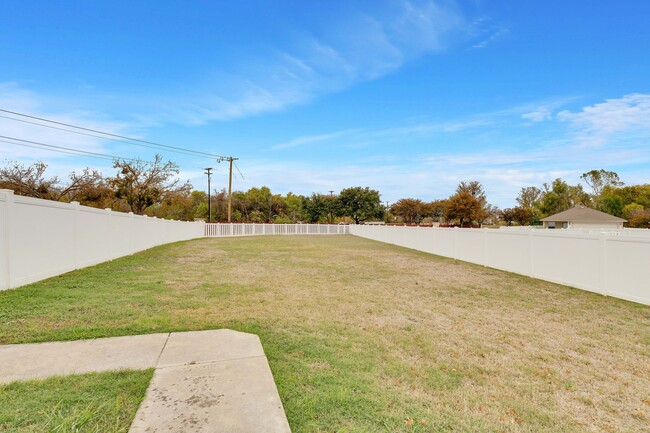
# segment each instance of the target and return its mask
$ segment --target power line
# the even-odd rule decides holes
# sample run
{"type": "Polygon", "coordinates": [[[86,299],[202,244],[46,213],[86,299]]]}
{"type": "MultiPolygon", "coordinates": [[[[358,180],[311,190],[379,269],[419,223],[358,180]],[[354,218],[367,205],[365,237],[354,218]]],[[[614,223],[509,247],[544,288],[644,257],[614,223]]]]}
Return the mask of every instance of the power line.
{"type": "Polygon", "coordinates": [[[241,176],[242,177],[242,181],[245,181],[245,178],[243,174],[237,165],[235,161],[234,164],[237,170],[241,176]]]}
{"type": "Polygon", "coordinates": [[[126,158],[99,153],[86,151],[77,149],[54,145],[22,139],[0,135],[0,139],[5,139],[17,141],[20,141],[21,143],[10,142],[5,140],[0,140],[5,143],[26,147],[49,150],[51,151],[79,156],[84,155],[89,157],[93,157],[101,159],[118,160],[122,160],[134,162],[139,161],[151,164],[153,164],[153,162],[130,158],[126,158]]]}
{"type": "MultiPolygon", "coordinates": [[[[113,138],[103,137],[99,135],[92,134],[79,131],[76,131],[51,125],[47,125],[27,120],[14,118],[12,117],[0,115],[0,118],[2,118],[20,122],[63,131],[77,134],[101,139],[120,143],[124,143],[158,150],[162,150],[155,147],[144,144],[132,142],[126,140],[113,138]]],[[[202,155],[202,153],[197,151],[180,151],[168,150],[176,153],[183,154],[193,156],[197,156],[212,159],[212,157],[202,155]]]]}
{"type": "MultiPolygon", "coordinates": [[[[110,133],[65,123],[26,114],[16,112],[0,108],[0,112],[2,112],[37,120],[67,127],[95,133],[130,141],[131,142],[147,144],[173,152],[186,152],[201,156],[215,158],[226,158],[224,156],[173,146],[163,144],[150,141],[133,138],[117,134],[110,133]]],[[[4,117],[9,119],[21,121],[21,120],[3,116],[4,117]]],[[[32,122],[27,122],[42,126],[48,126],[32,122]]],[[[74,132],[76,131],[65,130],[69,132],[74,132]]]]}
{"type": "MultiPolygon", "coordinates": [[[[24,143],[17,143],[9,141],[4,140],[0,140],[0,143],[5,143],[23,147],[31,148],[35,149],[44,150],[55,152],[72,155],[81,156],[80,154],[75,152],[62,150],[50,149],[45,148],[40,146],[26,144],[24,143]]],[[[98,156],[96,156],[96,158],[105,159],[109,159],[98,156]]]]}

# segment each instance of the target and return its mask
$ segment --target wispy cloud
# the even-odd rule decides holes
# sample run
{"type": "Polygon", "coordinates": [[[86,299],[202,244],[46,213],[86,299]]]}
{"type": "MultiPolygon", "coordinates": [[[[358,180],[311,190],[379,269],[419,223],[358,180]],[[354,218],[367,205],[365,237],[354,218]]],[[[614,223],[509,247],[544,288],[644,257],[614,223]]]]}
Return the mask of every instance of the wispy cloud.
{"type": "Polygon", "coordinates": [[[291,148],[308,144],[316,143],[333,140],[342,137],[348,136],[355,133],[362,131],[358,129],[350,129],[330,133],[326,134],[316,135],[309,135],[297,137],[286,142],[275,145],[270,148],[273,150],[279,150],[291,148]]]}
{"type": "Polygon", "coordinates": [[[541,107],[535,111],[531,112],[522,114],[522,118],[531,121],[529,122],[537,123],[552,119],[552,114],[551,110],[547,107],[541,107]]]}
{"type": "Polygon", "coordinates": [[[471,43],[470,50],[475,49],[483,49],[501,39],[507,37],[510,33],[510,27],[500,22],[496,21],[489,16],[484,15],[473,20],[468,26],[468,32],[471,36],[470,41],[471,43]]]}
{"type": "Polygon", "coordinates": [[[229,120],[283,110],[291,106],[305,103],[323,94],[339,91],[360,82],[375,79],[397,70],[410,61],[425,55],[446,49],[454,39],[455,35],[465,33],[467,24],[461,12],[448,3],[435,0],[419,1],[404,1],[397,2],[397,10],[390,13],[371,12],[360,10],[329,26],[319,35],[304,33],[294,47],[280,49],[275,56],[232,70],[229,75],[221,74],[218,82],[228,81],[228,87],[203,85],[200,95],[189,98],[186,103],[175,103],[176,109],[171,113],[160,113],[166,119],[192,124],[229,120]]]}
{"type": "Polygon", "coordinates": [[[536,123],[554,120],[555,118],[555,113],[564,106],[576,100],[576,97],[564,97],[562,98],[558,98],[541,101],[540,102],[527,104],[518,108],[522,111],[521,118],[527,120],[529,126],[536,123]]]}
{"type": "MultiPolygon", "coordinates": [[[[373,153],[358,152],[335,164],[329,162],[289,162],[262,164],[255,169],[253,179],[300,193],[320,192],[349,186],[351,182],[379,189],[388,201],[407,196],[431,199],[449,196],[459,181],[475,178],[485,185],[490,201],[503,207],[512,206],[521,187],[541,184],[559,177],[573,183],[579,182],[579,175],[593,168],[604,168],[619,171],[623,178],[630,181],[643,177],[640,170],[650,162],[650,148],[645,144],[650,136],[646,95],[631,95],[572,111],[564,110],[559,115],[554,112],[576,99],[571,97],[532,102],[463,118],[431,121],[373,129],[369,128],[329,132],[299,137],[285,142],[294,147],[316,143],[332,148],[349,146],[353,143],[371,143],[373,153]],[[587,133],[593,134],[614,134],[622,140],[585,152],[577,151],[575,135],[587,133]],[[522,128],[521,118],[530,121],[527,128],[522,128]],[[613,113],[613,120],[607,117],[613,113]]],[[[300,152],[292,155],[299,159],[300,152]]]]}
{"type": "Polygon", "coordinates": [[[524,118],[528,119],[537,115],[552,116],[552,110],[564,104],[570,98],[549,101],[539,102],[533,102],[499,110],[445,120],[433,120],[421,121],[416,123],[391,125],[383,128],[357,128],[338,131],[331,131],[297,137],[282,143],[271,146],[271,150],[282,150],[316,142],[327,142],[340,145],[348,145],[352,143],[369,143],[376,146],[388,141],[411,140],[422,138],[438,136],[450,136],[457,133],[474,131],[483,132],[515,125],[517,119],[524,118]]]}
{"type": "Polygon", "coordinates": [[[583,146],[591,147],[604,145],[612,136],[627,135],[635,135],[642,138],[650,138],[650,94],[635,93],[615,99],[608,99],[604,102],[585,107],[581,111],[573,112],[565,110],[557,114],[557,120],[569,123],[576,133],[583,146]]]}
{"type": "Polygon", "coordinates": [[[469,26],[466,17],[453,1],[437,0],[395,0],[371,7],[359,5],[346,7],[345,12],[336,20],[323,20],[318,29],[294,27],[290,30],[294,35],[290,40],[280,42],[274,47],[265,46],[246,60],[239,59],[205,68],[201,77],[165,89],[164,95],[133,92],[128,95],[110,94],[111,90],[86,88],[77,99],[79,105],[100,105],[125,113],[142,124],[153,126],[168,124],[201,125],[212,122],[244,118],[282,111],[294,106],[308,103],[323,95],[341,91],[362,82],[379,78],[398,70],[408,63],[424,56],[444,51],[469,34],[469,26]]]}
{"type": "Polygon", "coordinates": [[[472,48],[476,49],[480,49],[484,48],[509,34],[510,31],[509,28],[503,27],[498,29],[492,33],[488,37],[473,45],[472,48]]]}

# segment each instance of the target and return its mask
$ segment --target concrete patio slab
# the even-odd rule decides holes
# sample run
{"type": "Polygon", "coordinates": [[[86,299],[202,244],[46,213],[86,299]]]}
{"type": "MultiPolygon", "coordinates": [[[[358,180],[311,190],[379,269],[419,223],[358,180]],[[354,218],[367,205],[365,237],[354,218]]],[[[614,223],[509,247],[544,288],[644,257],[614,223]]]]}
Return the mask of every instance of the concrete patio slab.
{"type": "Polygon", "coordinates": [[[265,356],[250,358],[164,368],[157,369],[155,373],[145,398],[128,433],[186,432],[225,433],[290,433],[290,429],[265,356]]]}
{"type": "Polygon", "coordinates": [[[226,329],[201,331],[177,333],[172,333],[157,364],[158,368],[189,364],[196,364],[260,356],[264,356],[262,345],[257,335],[238,332],[226,329]]]}
{"type": "Polygon", "coordinates": [[[166,334],[155,334],[59,342],[28,344],[0,345],[0,383],[7,383],[17,380],[25,380],[46,378],[51,376],[124,369],[143,369],[155,367],[168,337],[166,334]]]}

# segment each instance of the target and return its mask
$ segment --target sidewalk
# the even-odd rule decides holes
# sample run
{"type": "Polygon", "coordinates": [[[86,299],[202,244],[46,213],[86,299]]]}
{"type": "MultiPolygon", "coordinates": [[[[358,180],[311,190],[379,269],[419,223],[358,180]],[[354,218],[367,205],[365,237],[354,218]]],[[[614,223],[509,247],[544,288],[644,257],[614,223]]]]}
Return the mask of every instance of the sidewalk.
{"type": "Polygon", "coordinates": [[[245,433],[251,432],[289,433],[290,429],[263,349],[258,336],[227,330],[213,330],[164,334],[156,334],[63,342],[0,346],[0,383],[95,371],[105,371],[125,368],[132,369],[157,368],[130,430],[130,433],[177,432],[212,432],[245,433]]]}

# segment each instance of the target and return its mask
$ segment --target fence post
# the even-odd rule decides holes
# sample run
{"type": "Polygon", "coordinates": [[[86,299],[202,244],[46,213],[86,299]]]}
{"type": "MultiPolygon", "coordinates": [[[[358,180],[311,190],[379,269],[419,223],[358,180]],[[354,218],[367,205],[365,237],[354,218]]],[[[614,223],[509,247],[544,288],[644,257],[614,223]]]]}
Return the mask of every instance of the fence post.
{"type": "Polygon", "coordinates": [[[79,210],[80,203],[77,201],[73,201],[69,203],[73,206],[73,257],[74,269],[79,269],[79,265],[78,261],[79,255],[79,242],[80,236],[78,232],[79,230],[79,210]]]}
{"type": "Polygon", "coordinates": [[[13,210],[14,200],[14,194],[13,190],[2,190],[5,194],[4,217],[4,226],[2,228],[5,241],[4,244],[4,248],[5,260],[0,265],[4,269],[5,281],[5,289],[12,289],[11,270],[11,255],[10,257],[12,239],[11,236],[11,227],[13,210]]]}

